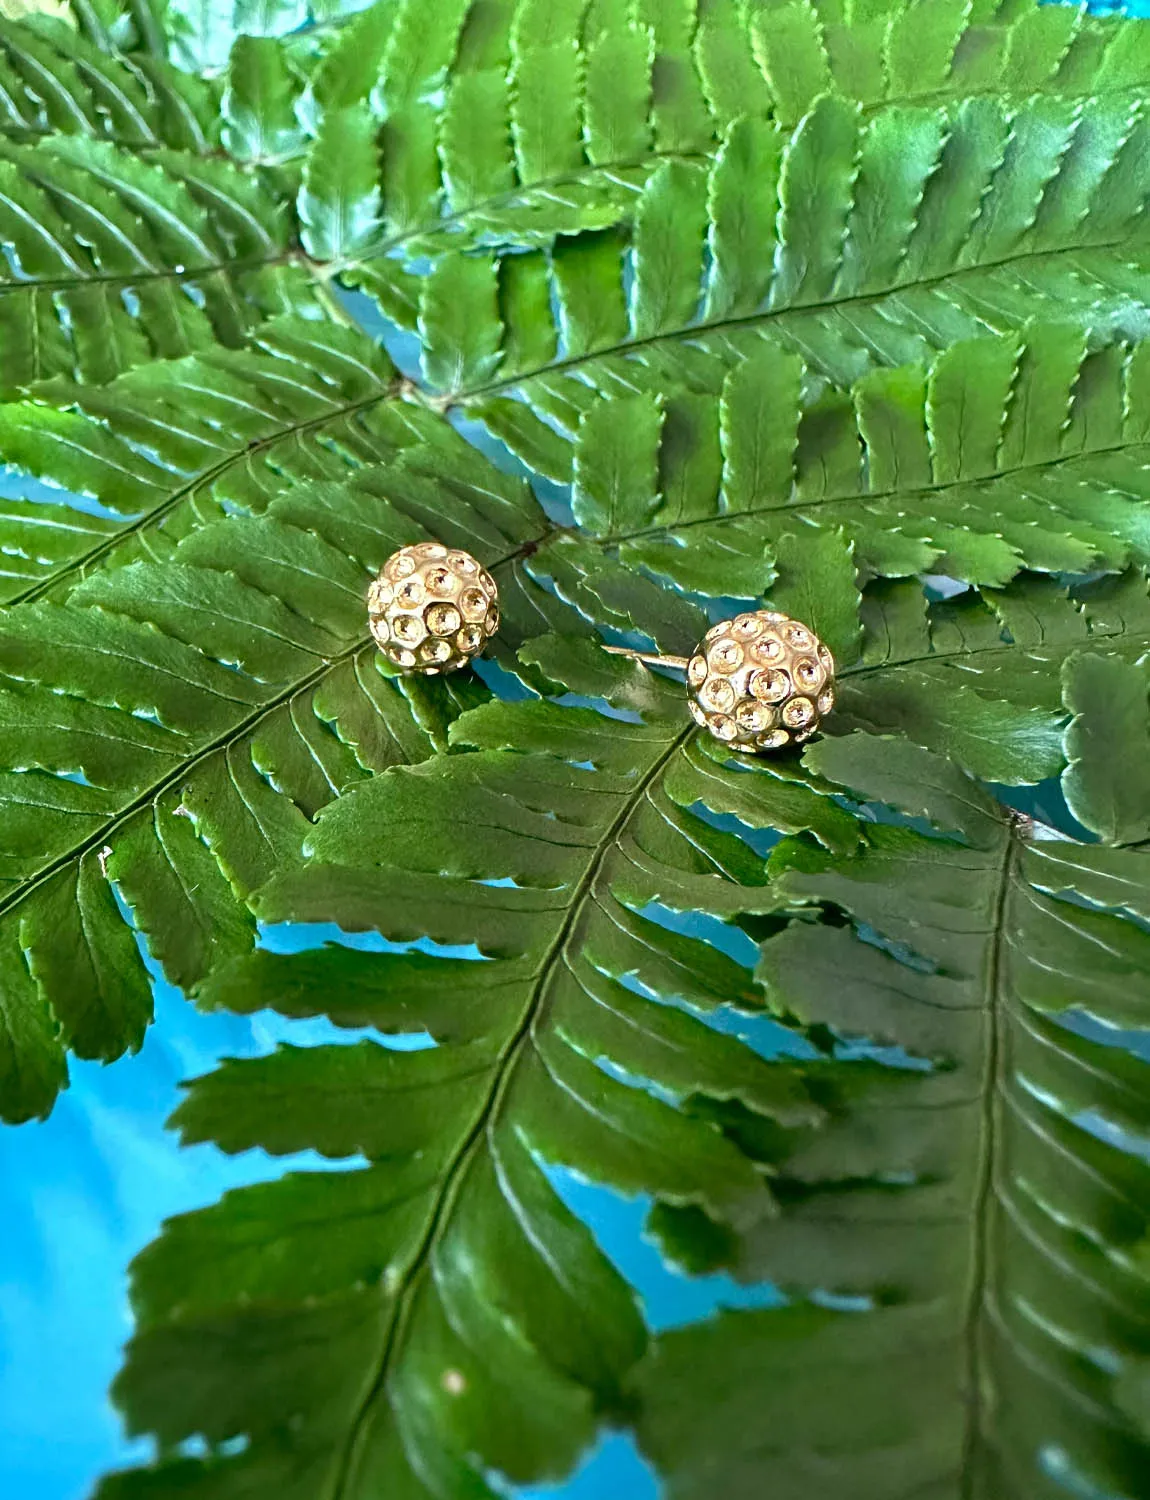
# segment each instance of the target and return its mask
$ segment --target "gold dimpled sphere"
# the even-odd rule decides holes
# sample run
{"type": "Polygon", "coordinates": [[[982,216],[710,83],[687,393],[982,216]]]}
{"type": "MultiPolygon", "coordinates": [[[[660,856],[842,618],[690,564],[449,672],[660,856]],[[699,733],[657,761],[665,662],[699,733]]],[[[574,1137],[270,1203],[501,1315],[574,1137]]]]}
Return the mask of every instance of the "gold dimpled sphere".
{"type": "Polygon", "coordinates": [[[807,740],[834,706],[834,657],[807,626],[779,612],[759,611],[740,615],[711,628],[687,665],[689,708],[697,723],[734,750],[749,753],[772,750],[807,740]]]}
{"type": "Polygon", "coordinates": [[[499,627],[498,590],[493,577],[470,553],[435,542],[423,542],[403,547],[389,557],[368,591],[370,631],[386,658],[398,667],[431,675],[454,671],[466,665],[480,651],[499,627]]]}

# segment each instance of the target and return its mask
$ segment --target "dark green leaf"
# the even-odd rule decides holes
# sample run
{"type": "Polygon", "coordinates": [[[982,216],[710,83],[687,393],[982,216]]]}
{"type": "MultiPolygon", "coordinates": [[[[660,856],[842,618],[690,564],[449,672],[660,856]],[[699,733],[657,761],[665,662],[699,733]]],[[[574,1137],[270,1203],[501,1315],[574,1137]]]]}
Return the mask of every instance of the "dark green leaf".
{"type": "Polygon", "coordinates": [[[1062,667],[1063,699],[1067,711],[1073,715],[1065,734],[1066,768],[1061,779],[1067,803],[1080,823],[1107,841],[1121,844],[1142,842],[1150,838],[1150,706],[1147,699],[1147,678],[1141,665],[1086,651],[1068,658],[1062,667]]]}

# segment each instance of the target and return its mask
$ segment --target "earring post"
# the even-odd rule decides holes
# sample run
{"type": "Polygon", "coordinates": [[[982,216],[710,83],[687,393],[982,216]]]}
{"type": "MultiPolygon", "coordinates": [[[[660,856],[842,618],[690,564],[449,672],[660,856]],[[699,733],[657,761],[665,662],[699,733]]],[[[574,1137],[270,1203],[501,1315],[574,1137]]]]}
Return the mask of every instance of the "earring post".
{"type": "Polygon", "coordinates": [[[622,647],[603,644],[602,648],[609,653],[623,656],[654,666],[664,666],[680,670],[686,670],[688,663],[688,659],[684,657],[663,655],[655,653],[650,653],[622,647]]]}

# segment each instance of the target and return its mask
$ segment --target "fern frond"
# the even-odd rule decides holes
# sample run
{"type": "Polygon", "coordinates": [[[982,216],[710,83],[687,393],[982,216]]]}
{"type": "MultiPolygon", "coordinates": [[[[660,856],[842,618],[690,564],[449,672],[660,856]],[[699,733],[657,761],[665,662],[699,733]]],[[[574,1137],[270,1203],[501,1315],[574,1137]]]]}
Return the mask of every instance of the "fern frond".
{"type": "MultiPolygon", "coordinates": [[[[278,460],[298,474],[327,473],[341,482],[299,484],[256,514],[215,520],[119,566],[94,570],[60,602],[26,601],[0,619],[4,711],[0,757],[8,768],[0,814],[5,850],[0,931],[22,955],[5,969],[2,1110],[10,1119],[45,1112],[62,1078],[64,1049],[107,1059],[138,1043],[152,1006],[132,933],[117,909],[116,891],[169,978],[193,990],[229,941],[252,942],[252,919],[233,906],[299,855],[313,814],[349,786],[399,759],[423,759],[439,743],[469,684],[398,687],[379,675],[377,651],[367,638],[364,599],[368,580],[393,548],[427,532],[475,549],[500,570],[507,644],[558,624],[564,607],[522,571],[537,519],[520,483],[483,467],[450,428],[411,409],[410,426],[393,410],[390,429],[339,426],[323,446],[292,445],[278,460]],[[405,462],[395,440],[406,438],[419,455],[405,462]],[[437,452],[433,479],[419,467],[437,452]]],[[[315,389],[293,379],[289,388],[315,412],[315,389]]],[[[255,470],[247,471],[246,500],[259,493],[255,470]]]]}
{"type": "MultiPolygon", "coordinates": [[[[111,187],[114,230],[129,242],[103,266],[89,267],[91,214],[73,213],[65,185],[53,195],[55,263],[19,273],[45,327],[28,336],[13,387],[60,372],[102,380],[150,354],[173,358],[200,344],[162,325],[123,328],[100,363],[67,360],[68,326],[56,330],[51,296],[77,277],[102,283],[101,320],[132,324],[120,303],[145,296],[132,280],[160,277],[168,322],[188,323],[205,294],[195,268],[219,268],[205,288],[209,300],[221,281],[246,309],[240,328],[284,303],[282,289],[261,284],[275,267],[304,295],[305,253],[373,293],[401,323],[412,319],[410,279],[393,258],[481,244],[553,245],[557,236],[587,237],[635,220],[637,263],[652,283],[669,274],[667,306],[640,285],[632,314],[639,339],[664,338],[705,299],[704,326],[724,326],[756,290],[768,292],[771,315],[821,298],[819,262],[835,256],[849,209],[848,252],[868,255],[851,237],[886,218],[885,265],[834,290],[850,307],[824,317],[844,347],[822,357],[840,384],[861,372],[869,343],[881,362],[900,363],[975,329],[988,308],[998,328],[1033,260],[1050,309],[1076,304],[1092,328],[1117,325],[1091,304],[1092,280],[1131,328],[1137,255],[1120,253],[1136,186],[1117,162],[1140,155],[1137,107],[1128,92],[1142,77],[1138,26],[1101,43],[1094,23],[1060,30],[1035,10],[981,27],[1002,58],[1021,56],[1011,38],[1050,31],[1046,93],[1028,104],[1010,105],[1012,72],[997,101],[978,94],[959,59],[987,55],[988,40],[965,46],[956,31],[930,65],[945,74],[944,101],[933,108],[908,104],[931,71],[898,40],[925,30],[913,6],[881,15],[880,70],[889,87],[854,119],[851,59],[817,65],[808,51],[831,34],[810,5],[793,5],[753,23],[755,55],[739,8],[717,5],[698,18],[690,6],[623,19],[611,12],[503,10],[498,15],[386,0],[355,15],[313,66],[303,98],[294,60],[278,36],[299,7],[203,11],[225,71],[223,144],[245,165],[289,162],[306,150],[295,226],[279,218],[270,186],[156,160],[151,179],[124,190],[132,161],[95,176],[92,193],[111,187]],[[863,315],[901,251],[894,237],[921,200],[947,203],[952,222],[920,225],[919,241],[938,244],[933,258],[904,243],[906,265],[882,291],[898,295],[899,347],[880,350],[886,303],[863,315]],[[744,232],[784,238],[774,278],[744,264],[723,217],[750,196],[761,200],[744,232]],[[159,255],[149,244],[160,208],[190,229],[219,208],[224,221],[159,255]],[[791,97],[803,76],[811,84],[797,114],[779,102],[759,70],[766,45],[791,97]],[[794,286],[786,242],[813,233],[813,263],[794,286]],[[934,284],[953,269],[958,277],[946,324],[931,316],[934,284]],[[230,244],[228,219],[258,223],[264,244],[230,244]],[[678,224],[674,260],[662,264],[658,225],[678,224]],[[703,233],[718,266],[707,289],[699,287],[703,233]],[[123,206],[142,214],[143,245],[133,245],[123,206]],[[787,198],[804,205],[813,186],[811,223],[796,223],[787,198]],[[822,92],[840,85],[840,120],[822,92]],[[826,181],[811,184],[812,154],[826,181]],[[1038,203],[1056,222],[1044,234],[1038,203]],[[891,201],[874,202],[875,178],[891,201]],[[781,156],[780,197],[770,201],[781,156]],[[1088,212],[1098,237],[1080,232],[1088,212]],[[836,179],[831,135],[842,153],[836,179]]],[[[112,57],[60,25],[10,35],[12,132],[102,136],[132,155],[212,148],[217,94],[147,61],[112,57]]],[[[827,331],[783,315],[786,347],[827,342],[827,331]]],[[[615,315],[599,330],[610,339],[576,346],[608,353],[624,331],[615,315]]],[[[8,231],[18,249],[21,211],[42,220],[39,205],[17,200],[8,231]]],[[[868,24],[836,28],[865,51],[868,24]]],[[[211,333],[233,345],[237,330],[214,318],[211,333]]],[[[192,13],[172,7],[176,31],[192,13]]]]}
{"type": "Polygon", "coordinates": [[[371,195],[384,201],[384,243],[424,240],[440,249],[460,234],[524,244],[609,225],[633,209],[634,194],[661,161],[704,160],[739,119],[775,120],[788,131],[830,91],[866,110],[990,94],[1020,101],[1035,93],[1069,102],[1089,96],[1125,108],[1150,74],[1150,45],[1143,22],[1116,28],[1069,8],[1016,4],[1007,16],[971,16],[963,5],[899,3],[845,16],[843,6],[796,3],[759,9],[724,0],[704,4],[474,7],[452,0],[436,9],[417,0],[382,1],[355,17],[316,67],[307,108],[332,194],[348,202],[371,195]],[[354,164],[320,143],[342,133],[361,139],[368,119],[382,125],[375,173],[364,155],[354,164]]]}
{"type": "Polygon", "coordinates": [[[347,929],[374,928],[400,944],[426,933],[435,946],[379,955],[335,947],[289,958],[261,952],[217,976],[208,1003],[327,1010],[339,1023],[430,1029],[437,1045],[412,1052],[365,1042],[229,1064],[193,1085],[178,1115],[185,1139],[284,1152],[309,1144],[336,1158],[364,1153],[371,1165],[344,1173],[302,1174],[232,1195],[215,1209],[179,1220],[137,1267],[135,1298],[143,1322],[117,1390],[135,1425],[175,1443],[191,1432],[249,1439],[236,1458],[178,1461],[105,1481],[105,1497],[301,1485],[309,1491],[494,1494],[491,1469],[524,1483],[562,1474],[620,1395],[647,1336],[629,1288],[554,1191],[542,1163],[563,1163],[602,1182],[701,1206],[721,1224],[747,1226],[774,1209],[766,1182],[736,1145],[702,1118],[698,1096],[736,1098],[765,1124],[797,1125],[820,1117],[792,1064],[766,1060],[704,1019],[731,1005],[754,1010],[759,1002],[746,965],[677,930],[668,914],[690,907],[726,920],[772,908],[761,861],[742,839],[716,829],[700,805],[755,826],[809,827],[834,846],[857,841],[853,820],[811,782],[761,765],[732,770],[691,743],[676,689],[648,681],[639,670],[551,641],[542,654],[549,674],[636,712],[636,723],[545,703],[487,704],[455,721],[452,742],[472,751],[384,775],[332,804],[311,835],[317,859],[258,898],[265,920],[334,918],[347,929]],[[266,1260],[242,1226],[284,1224],[282,1275],[265,1281],[266,1260]],[[301,1419],[285,1445],[279,1382],[287,1359],[296,1391],[328,1389],[323,1402],[291,1400],[301,1419]],[[245,1350],[246,1382],[225,1380],[217,1349],[245,1350]],[[174,1297],[176,1265],[200,1264],[205,1279],[174,1297]],[[310,1252],[317,1220],[338,1253],[310,1252]],[[308,1354],[297,1341],[305,1306],[315,1335],[308,1354]],[[443,948],[478,947],[480,961],[447,956],[443,948]],[[160,1371],[181,1371],[183,1399],[160,1371]]]}
{"type": "MultiPolygon", "coordinates": [[[[658,410],[645,396],[604,404],[605,426],[576,477],[580,519],[609,531],[601,540],[549,524],[524,483],[487,467],[440,416],[387,394],[388,369],[351,334],[336,339],[329,324],[271,326],[258,355],[218,355],[150,369],[146,388],[127,375],[104,391],[78,387],[69,394],[92,415],[25,404],[3,408],[0,450],[62,483],[83,479],[132,518],[77,530],[74,510],[30,504],[17,514],[16,541],[33,524],[69,555],[0,622],[0,668],[9,675],[0,753],[14,774],[0,828],[16,830],[0,927],[12,931],[28,957],[9,974],[11,1053],[5,1111],[16,1116],[45,1109],[52,1092],[21,1055],[27,1045],[59,1071],[63,1045],[110,1057],[135,1040],[151,1005],[139,979],[132,1024],[111,1021],[105,949],[118,949],[114,973],[132,976],[136,959],[106,880],[114,880],[155,956],[189,989],[206,973],[215,911],[259,888],[275,863],[297,857],[313,815],[368,770],[428,753],[430,741],[371,751],[403,707],[377,676],[362,602],[368,579],[392,548],[426,531],[473,548],[498,571],[504,598],[503,653],[544,630],[586,630],[589,622],[653,635],[671,649],[691,649],[707,623],[696,607],[614,559],[611,529],[655,473],[658,410]],[[201,859],[203,839],[226,879],[186,882],[204,893],[206,916],[175,918],[180,895],[165,863],[181,834],[190,859],[201,859]],[[47,965],[39,958],[80,892],[89,906],[102,901],[103,925],[87,920],[76,963],[47,965]],[[29,806],[64,801],[28,840],[29,806]],[[638,441],[647,421],[648,466],[638,466],[623,440],[638,441]],[[84,794],[56,791],[59,776],[80,776],[84,794]],[[24,1031],[27,1014],[46,1017],[31,1038],[24,1031]]],[[[965,766],[1002,781],[1034,781],[1063,768],[1060,664],[1084,646],[1138,656],[1149,634],[1144,586],[1097,585],[1077,599],[1037,583],[928,609],[917,583],[867,590],[862,654],[858,661],[854,546],[842,531],[823,530],[823,547],[783,535],[775,602],[808,616],[841,655],[843,719],[948,748],[965,766]]],[[[774,458],[742,455],[735,470],[769,476],[774,458]]],[[[761,540],[732,558],[747,571],[762,567],[761,540]]],[[[222,917],[224,937],[252,932],[243,913],[222,917]]]]}
{"type": "Polygon", "coordinates": [[[299,1172],[172,1223],[135,1272],[138,1332],[117,1390],[134,1429],[159,1440],[155,1464],[105,1481],[104,1500],[479,1498],[565,1474],[602,1423],[634,1420],[677,1494],[948,1493],[956,1471],[966,1500],[1043,1500],[1068,1473],[1084,1492],[1134,1494],[1147,1457],[1129,1393],[1145,1358],[1144,1065],[1115,1041],[1144,1020],[1149,711],[1147,242],[1150,29],[1022,0],[484,0],[144,3],[117,21],[113,0],[83,26],[0,26],[1,463],[34,479],[0,516],[0,1117],[46,1114],[75,1054],[105,1060],[138,1046],[151,1012],[149,964],[201,1004],[374,1028],[380,1036],[225,1064],[192,1084],[177,1117],[186,1140],[340,1158],[349,1172],[299,1172]],[[733,760],[686,716],[682,685],[603,653],[595,633],[690,651],[713,619],[763,597],[813,624],[839,659],[837,712],[805,759],[733,760]],[[490,661],[446,682],[389,678],[366,632],[366,584],[393,547],[429,534],[472,549],[499,577],[504,623],[490,661]],[[775,1277],[794,1305],[651,1343],[633,1291],[563,1199],[561,1170],[654,1202],[649,1226],[681,1268],[775,1277]],[[1026,786],[1060,775],[1072,818],[1106,844],[1072,843],[1010,815],[971,778],[1026,786]],[[682,1414],[685,1359],[738,1384],[716,1453],[682,1414]],[[262,944],[263,925],[321,920],[383,940],[283,957],[262,944]],[[850,1443],[800,1386],[797,1411],[761,1373],[825,1379],[830,1363],[850,1443]],[[764,1404],[811,1463],[761,1450],[764,1404]],[[388,350],[349,324],[376,299],[388,350]],[[921,581],[928,569],[967,588],[942,602],[921,581]],[[151,59],[169,45],[207,84],[151,59]]]}
{"type": "Polygon", "coordinates": [[[1143,86],[1150,61],[1150,34],[1144,25],[1129,29],[1067,5],[930,3],[902,0],[854,8],[826,0],[790,0],[784,4],[751,9],[748,18],[753,51],[771,89],[774,113],[787,123],[799,119],[820,93],[831,89],[864,105],[986,92],[1025,96],[1032,92],[1071,97],[1083,92],[1132,90],[1143,86]]]}
{"type": "MultiPolygon", "coordinates": [[[[197,350],[240,346],[253,324],[293,308],[315,317],[319,305],[310,274],[300,265],[292,216],[279,190],[224,161],[219,145],[220,92],[145,55],[129,58],[100,49],[63,24],[29,20],[16,24],[0,20],[0,272],[0,329],[6,356],[0,391],[7,398],[57,376],[99,384],[151,360],[179,358],[197,350]]],[[[289,149],[292,137],[283,117],[282,83],[271,101],[256,97],[255,57],[262,59],[263,93],[274,70],[267,52],[252,40],[239,46],[223,107],[227,145],[242,162],[269,160],[289,149]]]]}
{"type": "MultiPolygon", "coordinates": [[[[46,690],[6,690],[5,760],[22,759],[27,768],[4,777],[0,808],[6,838],[0,901],[0,930],[12,960],[4,965],[0,1078],[4,1118],[17,1120],[46,1113],[66,1080],[65,1053],[110,1060],[139,1046],[152,1012],[150,989],[137,946],[137,934],[169,979],[193,993],[215,962],[252,947],[256,928],[241,898],[299,857],[312,811],[354,782],[402,758],[422,758],[435,750],[437,722],[454,712],[453,695],[445,688],[413,700],[380,677],[373,656],[343,650],[330,664],[312,655],[311,684],[274,693],[240,673],[230,686],[233,728],[213,736],[148,728],[118,704],[132,701],[122,687],[115,691],[116,706],[75,709],[51,723],[46,690]],[[89,771],[66,776],[60,768],[82,757],[89,771]]],[[[102,611],[74,609],[64,621],[24,618],[24,626],[86,626],[88,655],[110,655],[117,640],[144,654],[164,640],[155,629],[102,611]]],[[[184,671],[199,654],[168,639],[162,651],[184,671]]],[[[242,609],[223,582],[208,580],[219,609],[242,609]]],[[[43,673],[50,682],[68,675],[60,669],[43,673]]],[[[45,641],[59,648],[59,628],[45,641]]]]}
{"type": "Polygon", "coordinates": [[[484,406],[486,421],[524,461],[554,478],[571,477],[575,518],[630,566],[648,570],[695,594],[754,596],[769,583],[777,550],[787,536],[842,531],[864,576],[898,577],[929,570],[984,587],[1001,587],[1020,571],[1082,573],[1150,562],[1143,529],[1147,344],[1088,350],[1081,329],[1031,323],[1024,336],[989,336],[953,344],[929,365],[873,371],[846,394],[832,389],[804,399],[813,382],[798,359],[760,345],[732,368],[715,392],[664,381],[650,396],[612,392],[585,407],[572,434],[548,428],[545,440],[528,406],[502,399],[484,406]],[[627,476],[628,490],[601,504],[588,491],[589,465],[595,465],[601,492],[612,453],[627,476]]]}
{"type": "MultiPolygon", "coordinates": [[[[845,388],[875,367],[924,361],[955,342],[993,332],[1020,332],[1033,317],[1067,321],[1095,341],[1139,335],[1144,325],[1143,216],[1147,168],[1146,123],[1126,99],[1099,99],[1086,108],[1041,96],[1016,106],[977,96],[941,107],[888,106],[867,117],[843,99],[826,96],[789,132],[765,120],[738,120],[712,163],[666,160],[648,177],[635,207],[633,233],[598,230],[566,237],[548,254],[536,251],[530,301],[499,296],[508,275],[523,281],[522,256],[479,258],[487,279],[443,333],[459,351],[448,369],[474,372],[473,349],[504,351],[495,378],[462,378],[442,388],[444,401],[470,403],[515,394],[545,419],[572,429],[596,390],[657,386],[669,377],[697,391],[714,392],[731,364],[762,344],[798,355],[818,374],[845,388]]],[[[447,256],[436,258],[423,280],[421,322],[433,328],[444,286],[481,273],[447,256]]]]}
{"type": "Polygon", "coordinates": [[[0,136],[19,141],[60,134],[103,139],[121,147],[143,151],[160,146],[199,153],[211,152],[217,139],[218,90],[197,77],[177,69],[150,54],[114,55],[90,42],[66,24],[29,15],[16,22],[0,19],[0,136]]]}
{"type": "Polygon", "coordinates": [[[267,325],[255,349],[232,352],[218,350],[129,373],[105,389],[58,383],[33,399],[0,405],[0,452],[6,462],[58,488],[92,498],[99,507],[96,517],[34,501],[8,503],[2,540],[9,602],[61,591],[99,565],[118,564],[139,555],[143,533],[150,534],[145,556],[161,551],[165,534],[173,540],[235,508],[261,511],[288,478],[342,478],[348,464],[332,448],[342,440],[356,462],[384,461],[418,438],[399,408],[386,408],[373,426],[371,411],[399,388],[391,363],[372,340],[337,325],[287,318],[267,325]]]}
{"type": "Polygon", "coordinates": [[[320,815],[312,862],[259,896],[262,916],[373,929],[407,950],[374,954],[335,946],[304,955],[255,954],[217,975],[209,1000],[246,1011],[263,1005],[401,1036],[431,1032],[423,1051],[362,1042],[232,1062],[192,1084],[175,1118],[186,1140],[369,1159],[346,1173],[298,1173],[174,1221],[134,1268],[138,1331],[116,1390],[133,1426],[174,1447],[194,1435],[243,1445],[233,1456],[174,1459],[104,1481],[101,1500],[301,1485],[351,1496],[405,1484],[415,1494],[497,1494],[491,1471],[522,1484],[559,1476],[628,1390],[639,1395],[639,1435],[676,1494],[758,1494],[765,1471],[802,1494],[809,1461],[875,1473],[876,1493],[909,1494],[966,1467],[976,1496],[1055,1495],[1042,1463],[1052,1441],[1094,1482],[1131,1486],[1146,1449],[1115,1396],[1122,1369],[1141,1349],[1145,1166],[1078,1113],[1099,1108],[1111,1130],[1144,1128],[1140,1063],[1063,1014],[1074,1005],[1108,1026],[1141,1024],[1145,1002],[1128,978],[1147,969],[1143,856],[1035,838],[965,775],[903,742],[852,735],[807,752],[814,776],[760,762],[734,768],[686,739],[672,691],[552,640],[530,651],[567,688],[629,713],[628,721],[555,704],[488,704],[456,721],[451,738],[471,752],[383,774],[320,815]],[[742,1276],[775,1278],[794,1297],[873,1299],[865,1312],[807,1305],[725,1317],[660,1339],[642,1363],[646,1334],[626,1286],[553,1190],[548,1166],[656,1199],[651,1224],[685,1265],[730,1261],[742,1276]],[[743,965],[680,931],[675,911],[756,924],[766,938],[759,973],[780,1022],[821,1038],[821,1057],[767,1061],[706,1018],[760,1003],[743,965]],[[838,785],[869,808],[893,801],[929,832],[860,817],[826,794],[838,785]],[[768,873],[745,841],[767,826],[813,830],[774,849],[768,873]],[[748,1402],[779,1403],[779,1424],[748,1420],[748,1402]],[[839,1405],[811,1398],[806,1380],[833,1380],[839,1405]],[[734,815],[743,838],[716,829],[714,814],[734,815]],[[1105,1326],[1109,1358],[1085,1371],[1105,1326]],[[872,1054],[851,1062],[860,1035],[872,1054]]]}
{"type": "MultiPolygon", "coordinates": [[[[808,765],[863,800],[927,821],[924,831],[870,822],[861,849],[842,856],[789,840],[772,852],[773,888],[801,917],[765,943],[760,971],[775,1011],[827,1030],[834,1040],[821,1067],[829,1124],[797,1135],[775,1162],[782,1213],[747,1232],[733,1254],[740,1276],[774,1278],[794,1300],[781,1310],[730,1315],[661,1340],[642,1378],[641,1440],[676,1496],[754,1495],[765,1471],[785,1493],[803,1493],[811,1468],[864,1494],[958,1493],[1007,1500],[1064,1495],[1064,1475],[1108,1493],[1139,1493],[1147,1467],[1147,1440],[1125,1409],[1124,1382],[1146,1346],[1146,1062],[1124,1046],[1122,1029],[1147,1022],[1146,854],[1074,845],[1010,815],[947,763],[902,744],[854,735],[809,750],[808,765]],[[703,1423],[691,1412],[701,1384],[718,1394],[703,1423]]],[[[701,1244],[692,1218],[673,1207],[659,1211],[666,1245],[688,1255],[701,1244]]],[[[724,1111],[725,1128],[739,1132],[738,1110],[724,1111]]]]}
{"type": "Polygon", "coordinates": [[[869,590],[862,603],[863,651],[839,694],[847,725],[868,728],[882,734],[897,733],[958,761],[963,767],[988,780],[1019,784],[1058,774],[1066,761],[1060,733],[1067,711],[1060,694],[1060,674],[1067,659],[1086,649],[1137,661],[1145,655],[1150,624],[1146,579],[1141,572],[1068,591],[1051,580],[1020,580],[1008,590],[971,593],[927,607],[917,583],[892,583],[869,590]]]}
{"type": "MultiPolygon", "coordinates": [[[[1137,175],[1145,127],[1128,90],[1141,54],[1125,41],[1126,72],[1102,48],[1095,72],[1070,69],[1071,86],[1021,103],[960,90],[935,106],[910,104],[887,61],[894,96],[871,109],[815,94],[792,120],[741,75],[747,99],[713,117],[694,60],[702,37],[747,46],[740,13],[714,11],[697,26],[688,8],[631,21],[507,9],[499,17],[389,1],[358,14],[314,67],[305,96],[272,17],[228,45],[223,142],[242,164],[280,164],[306,152],[294,224],[278,213],[276,184],[171,160],[171,147],[203,151],[210,139],[182,119],[179,94],[78,39],[52,41],[55,112],[21,128],[111,136],[129,156],[108,155],[85,192],[109,191],[111,228],[89,246],[93,213],[80,211],[52,163],[62,147],[33,158],[52,210],[46,262],[18,272],[24,358],[15,364],[14,388],[58,372],[101,381],[149,355],[173,358],[214,338],[233,346],[242,328],[308,293],[308,256],[374,294],[400,323],[414,322],[412,278],[395,259],[478,245],[539,245],[551,260],[567,369],[594,354],[596,360],[684,336],[687,326],[711,330],[710,354],[762,327],[844,385],[875,363],[903,363],[984,328],[1013,328],[1037,309],[1076,317],[1092,332],[1139,327],[1139,247],[1130,234],[1144,190],[1137,175]],[[98,280],[103,360],[68,358],[69,326],[58,327],[52,296],[70,285],[98,280]],[[628,309],[622,296],[624,249],[633,238],[621,233],[612,273],[609,232],[632,223],[636,281],[628,309]],[[589,326],[578,291],[588,273],[600,280],[597,315],[589,326]],[[165,318],[135,320],[127,303],[163,295],[165,318]],[[223,290],[232,320],[195,314],[223,290]],[[141,218],[137,244],[124,208],[141,218]],[[147,178],[138,154],[157,157],[147,178]],[[704,239],[712,267],[702,285],[704,239]],[[762,250],[779,241],[775,267],[762,250]],[[477,133],[474,109],[492,128],[477,133]]],[[[489,308],[477,303],[456,335],[493,351],[485,375],[452,387],[452,395],[495,394],[516,371],[508,357],[531,351],[541,377],[557,359],[543,327],[525,344],[499,315],[550,323],[549,304],[512,297],[509,286],[489,308]]],[[[7,231],[17,254],[29,242],[20,213],[44,221],[41,207],[16,196],[7,231]]],[[[791,6],[771,35],[785,47],[795,15],[818,19],[809,7],[791,6]]],[[[884,16],[886,28],[923,29],[910,12],[884,16]]],[[[1024,27],[1022,18],[987,28],[1001,39],[1024,27]]],[[[484,368],[467,358],[449,367],[473,373],[484,368]]]]}
{"type": "Polygon", "coordinates": [[[0,285],[0,322],[6,353],[2,392],[10,397],[54,376],[102,385],[124,371],[156,359],[177,359],[196,351],[241,346],[254,323],[292,307],[315,310],[315,294],[306,275],[290,259],[290,222],[269,198],[224,163],[158,148],[145,158],[81,136],[57,136],[31,147],[9,144],[0,149],[0,235],[10,260],[0,285]]]}

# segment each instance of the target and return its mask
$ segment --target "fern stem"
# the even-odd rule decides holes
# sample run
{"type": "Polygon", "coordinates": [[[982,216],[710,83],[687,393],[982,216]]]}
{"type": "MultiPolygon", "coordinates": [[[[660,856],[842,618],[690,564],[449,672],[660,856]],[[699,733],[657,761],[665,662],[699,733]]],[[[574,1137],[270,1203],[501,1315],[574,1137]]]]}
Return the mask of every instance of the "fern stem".
{"type": "Polygon", "coordinates": [[[964,1354],[963,1391],[966,1413],[961,1470],[962,1500],[975,1500],[980,1493],[988,1493],[981,1459],[985,1457],[985,1436],[982,1425],[985,1376],[984,1363],[984,1324],[993,1242],[1003,1044],[1000,1028],[1000,1017],[1006,911],[1016,866],[1018,827],[1013,821],[1006,831],[1004,850],[995,893],[985,985],[985,1013],[986,1039],[983,1056],[981,1121],[979,1163],[973,1211],[974,1237],[969,1289],[964,1316],[964,1354]]]}
{"type": "Polygon", "coordinates": [[[534,1028],[556,965],[564,957],[587,898],[591,897],[604,860],[656,778],[696,729],[690,721],[649,765],[594,848],[555,935],[541,957],[528,1000],[495,1064],[493,1082],[444,1173],[443,1187],[427,1223],[426,1231],[409,1265],[407,1279],[397,1299],[397,1309],[388,1316],[376,1375],[354,1418],[336,1468],[329,1500],[345,1500],[360,1442],[374,1404],[385,1391],[394,1359],[402,1347],[418,1290],[427,1273],[429,1260],[450,1219],[472,1162],[486,1132],[501,1107],[523,1049],[534,1028]]]}

